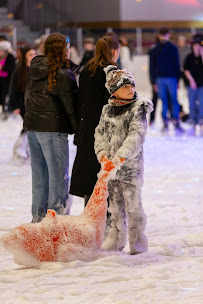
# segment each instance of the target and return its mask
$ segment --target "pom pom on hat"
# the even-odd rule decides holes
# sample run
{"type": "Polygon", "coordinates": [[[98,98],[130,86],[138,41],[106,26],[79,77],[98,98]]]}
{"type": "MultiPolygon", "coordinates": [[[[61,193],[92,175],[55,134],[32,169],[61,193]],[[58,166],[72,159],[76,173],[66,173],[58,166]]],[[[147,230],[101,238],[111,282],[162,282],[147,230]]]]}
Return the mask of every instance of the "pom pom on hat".
{"type": "Polygon", "coordinates": [[[109,92],[111,94],[112,94],[124,85],[127,84],[131,84],[135,86],[135,81],[133,76],[131,73],[124,69],[121,70],[116,67],[117,66],[112,65],[108,65],[108,66],[104,68],[104,70],[106,74],[106,82],[105,86],[109,92]]]}

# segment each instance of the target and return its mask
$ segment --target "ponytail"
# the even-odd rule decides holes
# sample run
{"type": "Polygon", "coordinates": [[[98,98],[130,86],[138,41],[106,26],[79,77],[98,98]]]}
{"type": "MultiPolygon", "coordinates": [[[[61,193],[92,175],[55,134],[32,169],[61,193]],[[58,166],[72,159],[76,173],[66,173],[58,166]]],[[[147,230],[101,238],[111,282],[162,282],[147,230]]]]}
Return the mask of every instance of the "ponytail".
{"type": "Polygon", "coordinates": [[[89,63],[88,61],[87,67],[90,71],[92,76],[94,75],[96,70],[98,66],[103,67],[104,67],[109,64],[117,66],[115,62],[112,60],[113,56],[113,50],[118,50],[119,48],[119,43],[117,39],[115,37],[111,36],[104,36],[98,40],[96,44],[95,56],[89,63]]]}

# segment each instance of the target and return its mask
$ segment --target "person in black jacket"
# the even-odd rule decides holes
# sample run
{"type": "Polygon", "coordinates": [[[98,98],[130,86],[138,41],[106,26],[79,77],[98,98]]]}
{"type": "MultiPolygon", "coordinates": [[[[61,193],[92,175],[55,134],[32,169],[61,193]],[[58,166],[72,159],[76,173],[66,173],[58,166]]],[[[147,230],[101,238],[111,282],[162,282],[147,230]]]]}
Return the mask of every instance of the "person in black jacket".
{"type": "Polygon", "coordinates": [[[153,70],[152,72],[153,67],[152,64],[153,52],[155,48],[155,47],[160,41],[157,35],[155,41],[155,42],[151,47],[149,51],[149,70],[150,82],[152,86],[152,102],[154,106],[154,108],[152,112],[151,111],[150,120],[150,125],[153,125],[155,119],[155,115],[156,109],[158,98],[158,91],[156,87],[153,82],[154,82],[153,75],[153,70]]]}
{"type": "Polygon", "coordinates": [[[11,43],[8,41],[0,41],[0,103],[2,106],[2,110],[3,114],[2,119],[6,119],[7,117],[5,114],[5,103],[7,95],[9,91],[9,88],[11,76],[13,71],[15,67],[15,59],[13,55],[8,52],[11,47],[11,43]]]}
{"type": "Polygon", "coordinates": [[[108,103],[109,94],[105,86],[106,80],[106,76],[103,70],[104,67],[110,64],[116,65],[116,62],[119,56],[119,42],[115,37],[105,36],[97,41],[95,53],[95,57],[89,62],[81,73],[79,80],[79,101],[78,105],[79,111],[79,118],[80,122],[78,131],[76,135],[77,152],[73,167],[70,188],[70,193],[77,196],[84,197],[86,205],[90,196],[91,195],[97,180],[97,174],[100,169],[100,165],[95,154],[94,147],[94,137],[95,129],[98,125],[103,106],[108,103]]]}
{"type": "Polygon", "coordinates": [[[84,39],[84,53],[80,62],[78,65],[76,72],[78,74],[80,74],[84,68],[87,63],[94,57],[95,45],[95,39],[92,37],[88,37],[84,39]]]}
{"type": "Polygon", "coordinates": [[[195,135],[200,127],[200,135],[203,135],[203,33],[198,33],[193,36],[192,45],[192,52],[187,56],[185,61],[184,66],[185,71],[184,71],[187,81],[186,83],[188,92],[189,104],[190,110],[189,119],[189,123],[191,123],[192,127],[190,131],[191,135],[195,135]]]}
{"type": "Polygon", "coordinates": [[[28,139],[30,147],[32,175],[32,222],[40,222],[46,214],[48,208],[53,209],[59,214],[63,214],[68,194],[69,147],[68,142],[68,134],[75,134],[77,127],[77,103],[78,89],[75,77],[70,68],[70,63],[68,59],[70,45],[66,36],[60,33],[53,33],[47,37],[44,47],[44,56],[37,56],[32,60],[30,68],[30,77],[25,94],[25,102],[26,112],[24,118],[24,130],[28,132],[28,139]]]}
{"type": "Polygon", "coordinates": [[[155,90],[158,94],[162,101],[162,116],[164,123],[164,130],[168,130],[168,118],[167,114],[169,107],[169,102],[171,102],[171,118],[176,129],[177,130],[182,131],[182,130],[179,124],[179,105],[177,99],[177,88],[180,75],[180,71],[178,51],[177,47],[169,41],[170,37],[170,32],[168,28],[164,27],[159,29],[158,37],[160,42],[156,44],[152,51],[150,55],[151,62],[150,63],[150,77],[155,90]]]}
{"type": "MultiPolygon", "coordinates": [[[[10,87],[9,92],[9,110],[14,112],[15,115],[20,114],[23,120],[25,113],[24,95],[29,75],[29,69],[31,61],[36,55],[36,50],[30,45],[24,45],[20,50],[20,55],[19,62],[12,75],[10,87]]],[[[26,159],[29,155],[28,156],[27,143],[28,145],[27,138],[27,133],[22,129],[21,133],[14,146],[13,152],[13,156],[16,157],[26,159]]]]}

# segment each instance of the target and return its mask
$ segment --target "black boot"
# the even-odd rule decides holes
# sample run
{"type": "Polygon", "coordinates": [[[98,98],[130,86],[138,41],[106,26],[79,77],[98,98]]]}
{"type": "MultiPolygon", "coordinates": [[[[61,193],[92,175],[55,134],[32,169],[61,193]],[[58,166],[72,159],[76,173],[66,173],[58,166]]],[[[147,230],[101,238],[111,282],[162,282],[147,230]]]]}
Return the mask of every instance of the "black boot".
{"type": "Polygon", "coordinates": [[[184,133],[184,130],[180,125],[178,120],[173,120],[174,128],[175,126],[175,131],[180,134],[180,133],[184,133]]]}
{"type": "Polygon", "coordinates": [[[167,132],[168,130],[168,120],[164,120],[163,123],[164,124],[162,129],[160,130],[163,132],[167,132]]]}

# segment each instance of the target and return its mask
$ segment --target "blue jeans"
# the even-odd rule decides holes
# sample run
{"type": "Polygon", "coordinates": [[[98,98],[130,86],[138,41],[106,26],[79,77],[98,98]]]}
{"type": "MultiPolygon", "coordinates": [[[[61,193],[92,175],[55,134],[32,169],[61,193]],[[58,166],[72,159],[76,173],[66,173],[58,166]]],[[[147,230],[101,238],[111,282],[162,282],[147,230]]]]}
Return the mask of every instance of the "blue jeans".
{"type": "Polygon", "coordinates": [[[59,214],[63,214],[63,211],[66,204],[66,200],[68,196],[68,185],[69,181],[68,177],[69,163],[69,153],[68,134],[53,132],[40,132],[28,131],[28,137],[30,148],[32,175],[32,215],[33,217],[32,222],[40,222],[46,214],[47,209],[54,209],[59,214]]]}
{"type": "Polygon", "coordinates": [[[161,98],[162,102],[162,114],[163,120],[167,120],[167,114],[169,107],[169,103],[171,106],[171,118],[177,120],[179,119],[179,114],[180,108],[177,99],[177,79],[175,78],[169,78],[159,77],[161,78],[157,78],[156,83],[157,84],[159,97],[161,98]]]}
{"type": "Polygon", "coordinates": [[[190,111],[189,118],[191,123],[195,124],[199,124],[203,125],[203,86],[201,87],[196,88],[198,89],[193,89],[189,87],[188,88],[189,107],[190,111]]]}

